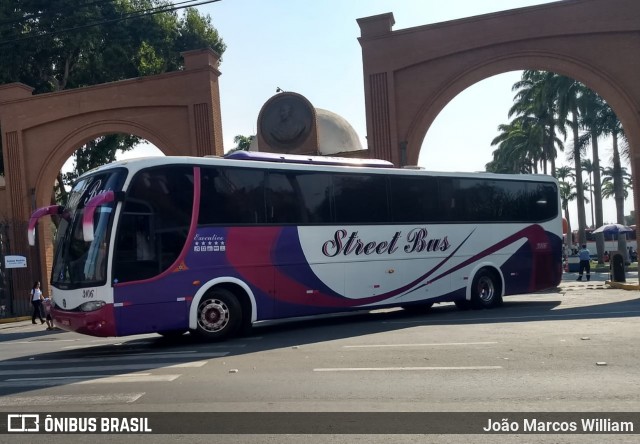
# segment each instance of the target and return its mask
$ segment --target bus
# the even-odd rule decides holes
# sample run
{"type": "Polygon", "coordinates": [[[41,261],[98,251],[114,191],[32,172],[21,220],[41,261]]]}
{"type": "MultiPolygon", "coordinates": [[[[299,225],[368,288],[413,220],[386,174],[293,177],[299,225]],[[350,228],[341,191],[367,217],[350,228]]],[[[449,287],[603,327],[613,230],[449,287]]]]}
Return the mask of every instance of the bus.
{"type": "Polygon", "coordinates": [[[392,307],[420,308],[453,301],[460,309],[497,307],[505,296],[534,292],[559,285],[562,274],[562,221],[557,180],[549,176],[478,173],[439,173],[397,168],[387,161],[239,152],[223,157],[159,157],[120,161],[88,171],[74,183],[66,205],[42,207],[32,214],[27,234],[33,246],[37,220],[46,215],[58,215],[50,283],[54,324],[63,329],[100,337],[121,336],[155,332],[167,336],[190,332],[207,339],[222,340],[252,326],[295,318],[392,307]]]}
{"type": "MultiPolygon", "coordinates": [[[[608,252],[618,251],[618,234],[610,233],[603,233],[604,239],[604,250],[608,252]]],[[[586,244],[588,249],[595,255],[597,250],[596,245],[596,234],[593,232],[595,228],[586,228],[585,233],[587,242],[586,244]]],[[[636,225],[630,225],[629,227],[634,231],[624,233],[626,237],[626,246],[632,248],[633,251],[637,251],[636,229],[636,225]]],[[[580,246],[578,230],[573,230],[571,236],[572,244],[577,250],[580,246]]]]}

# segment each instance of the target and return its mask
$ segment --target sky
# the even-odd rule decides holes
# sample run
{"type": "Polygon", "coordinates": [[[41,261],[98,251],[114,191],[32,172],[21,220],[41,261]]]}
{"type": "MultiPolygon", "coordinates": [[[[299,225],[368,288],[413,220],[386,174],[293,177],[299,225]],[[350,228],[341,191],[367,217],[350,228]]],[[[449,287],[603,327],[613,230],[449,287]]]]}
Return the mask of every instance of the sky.
{"type": "MultiPolygon", "coordinates": [[[[234,147],[233,138],[237,135],[256,135],[257,118],[262,105],[276,93],[276,88],[299,93],[307,98],[315,107],[329,110],[342,116],[352,125],[365,148],[366,123],[361,48],[357,39],[361,35],[356,19],[391,12],[395,19],[393,31],[494,12],[543,4],[552,1],[536,0],[357,0],[222,0],[197,7],[200,12],[208,15],[227,46],[220,66],[221,76],[219,80],[224,146],[225,152],[234,147]]],[[[436,119],[427,134],[421,149],[419,165],[433,171],[484,171],[486,165],[492,158],[490,142],[497,134],[498,125],[509,121],[507,113],[513,102],[512,86],[520,77],[521,72],[509,72],[483,80],[464,91],[451,101],[436,119]]],[[[604,202],[604,221],[615,221],[615,206],[612,199],[604,202]]],[[[611,144],[603,140],[601,148],[601,163],[609,165],[611,144]]],[[[160,153],[156,148],[139,148],[125,157],[160,153]]],[[[578,227],[574,203],[570,211],[572,227],[578,227]]],[[[631,196],[625,205],[625,214],[629,214],[633,204],[631,196]]],[[[561,152],[558,163],[568,164],[561,152]]],[[[587,224],[591,222],[591,211],[587,208],[587,224]]]]}

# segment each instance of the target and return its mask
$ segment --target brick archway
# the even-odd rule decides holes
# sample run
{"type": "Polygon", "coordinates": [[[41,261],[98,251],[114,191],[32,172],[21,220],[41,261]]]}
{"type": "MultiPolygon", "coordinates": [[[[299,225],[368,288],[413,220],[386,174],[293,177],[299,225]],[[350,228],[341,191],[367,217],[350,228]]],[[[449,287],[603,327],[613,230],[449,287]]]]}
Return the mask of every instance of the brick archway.
{"type": "Polygon", "coordinates": [[[39,240],[37,252],[26,243],[26,224],[33,209],[49,204],[55,178],[67,159],[83,144],[102,135],[114,133],[131,134],[148,140],[168,155],[223,155],[223,150],[218,78],[219,56],[210,50],[197,50],[183,53],[185,70],[160,75],[126,80],[83,88],[33,96],[31,87],[21,84],[0,85],[0,122],[5,170],[5,188],[0,187],[0,217],[12,223],[11,254],[27,256],[28,263],[37,265],[13,271],[14,293],[27,294],[32,279],[46,280],[46,276],[33,275],[50,269],[52,258],[51,234],[44,224],[39,224],[37,236],[39,240]]]}
{"type": "Polygon", "coordinates": [[[622,123],[630,145],[635,207],[640,208],[640,179],[636,173],[640,171],[640,57],[640,3],[635,0],[566,0],[553,3],[401,30],[393,31],[394,19],[391,13],[358,19],[361,32],[360,43],[362,47],[368,146],[371,157],[389,160],[398,165],[416,164],[423,140],[435,118],[451,99],[468,87],[491,76],[513,70],[536,69],[556,72],[579,80],[602,96],[612,107],[622,123]]]}

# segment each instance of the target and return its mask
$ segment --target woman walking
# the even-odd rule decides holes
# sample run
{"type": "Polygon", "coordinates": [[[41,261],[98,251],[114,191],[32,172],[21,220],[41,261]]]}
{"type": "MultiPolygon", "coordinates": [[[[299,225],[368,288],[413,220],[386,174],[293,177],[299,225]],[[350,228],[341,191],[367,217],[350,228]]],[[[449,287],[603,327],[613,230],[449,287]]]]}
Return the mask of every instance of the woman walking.
{"type": "Polygon", "coordinates": [[[41,323],[42,325],[45,321],[42,316],[41,310],[42,302],[41,298],[42,292],[40,289],[40,281],[35,281],[31,291],[31,297],[32,297],[31,301],[33,306],[32,321],[33,324],[36,324],[35,318],[38,317],[41,323]]]}

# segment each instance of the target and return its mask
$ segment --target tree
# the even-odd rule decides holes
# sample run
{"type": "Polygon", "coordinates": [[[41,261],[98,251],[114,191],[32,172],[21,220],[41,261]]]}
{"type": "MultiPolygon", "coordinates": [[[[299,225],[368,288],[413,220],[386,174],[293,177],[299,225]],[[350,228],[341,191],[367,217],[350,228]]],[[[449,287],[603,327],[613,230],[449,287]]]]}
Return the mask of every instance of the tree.
{"type": "Polygon", "coordinates": [[[572,168],[568,166],[561,166],[556,171],[556,176],[559,182],[562,207],[564,211],[564,216],[568,226],[567,241],[569,247],[573,247],[572,242],[572,232],[569,214],[569,202],[575,199],[576,195],[573,183],[575,179],[575,175],[572,168]]]}
{"type": "Polygon", "coordinates": [[[629,197],[629,190],[632,190],[633,185],[632,182],[632,178],[625,167],[620,167],[620,172],[616,171],[616,168],[612,167],[603,168],[602,195],[605,198],[615,198],[616,192],[614,182],[617,175],[621,175],[623,202],[629,197]]]}
{"type": "Polygon", "coordinates": [[[509,118],[516,114],[518,119],[528,122],[531,129],[530,134],[535,138],[534,142],[540,152],[538,156],[542,164],[544,173],[547,174],[547,161],[550,165],[551,174],[555,176],[555,162],[558,150],[562,151],[564,147],[562,141],[555,135],[558,131],[565,135],[564,127],[559,126],[556,118],[557,108],[554,92],[552,87],[555,74],[550,72],[530,70],[525,70],[522,75],[521,80],[515,83],[511,89],[516,92],[514,103],[509,112],[509,118]]]}
{"type": "Polygon", "coordinates": [[[585,230],[586,226],[585,199],[583,186],[581,168],[581,159],[584,146],[580,144],[579,125],[579,98],[584,89],[583,85],[575,80],[561,75],[556,75],[550,81],[553,94],[557,101],[558,117],[558,121],[561,126],[569,125],[573,138],[573,148],[571,154],[574,164],[575,173],[577,178],[576,183],[578,222],[578,234],[580,244],[586,243],[586,234],[585,230]]]}
{"type": "Polygon", "coordinates": [[[538,150],[536,149],[535,138],[532,134],[532,127],[525,121],[517,119],[508,124],[501,124],[498,128],[500,134],[491,141],[492,146],[498,145],[498,147],[493,153],[493,161],[486,165],[486,170],[491,172],[502,173],[528,173],[537,172],[538,150]]]}
{"type": "Polygon", "coordinates": [[[255,137],[255,135],[247,136],[240,135],[236,135],[234,138],[234,142],[237,146],[232,149],[228,152],[231,153],[237,151],[242,151],[240,150],[248,151],[250,147],[251,143],[255,137]]]}
{"type": "MultiPolygon", "coordinates": [[[[188,8],[181,18],[172,3],[164,0],[129,0],[107,1],[65,0],[18,0],[11,2],[0,2],[0,83],[22,82],[35,88],[35,93],[51,92],[182,69],[181,51],[211,47],[222,56],[226,47],[208,16],[201,16],[197,10],[188,8]]],[[[78,167],[91,169],[106,159],[114,158],[116,151],[130,149],[139,140],[134,137],[109,136],[100,139],[95,145],[88,145],[75,154],[78,167]],[[101,154],[93,155],[92,150],[100,148],[101,154]]]]}

